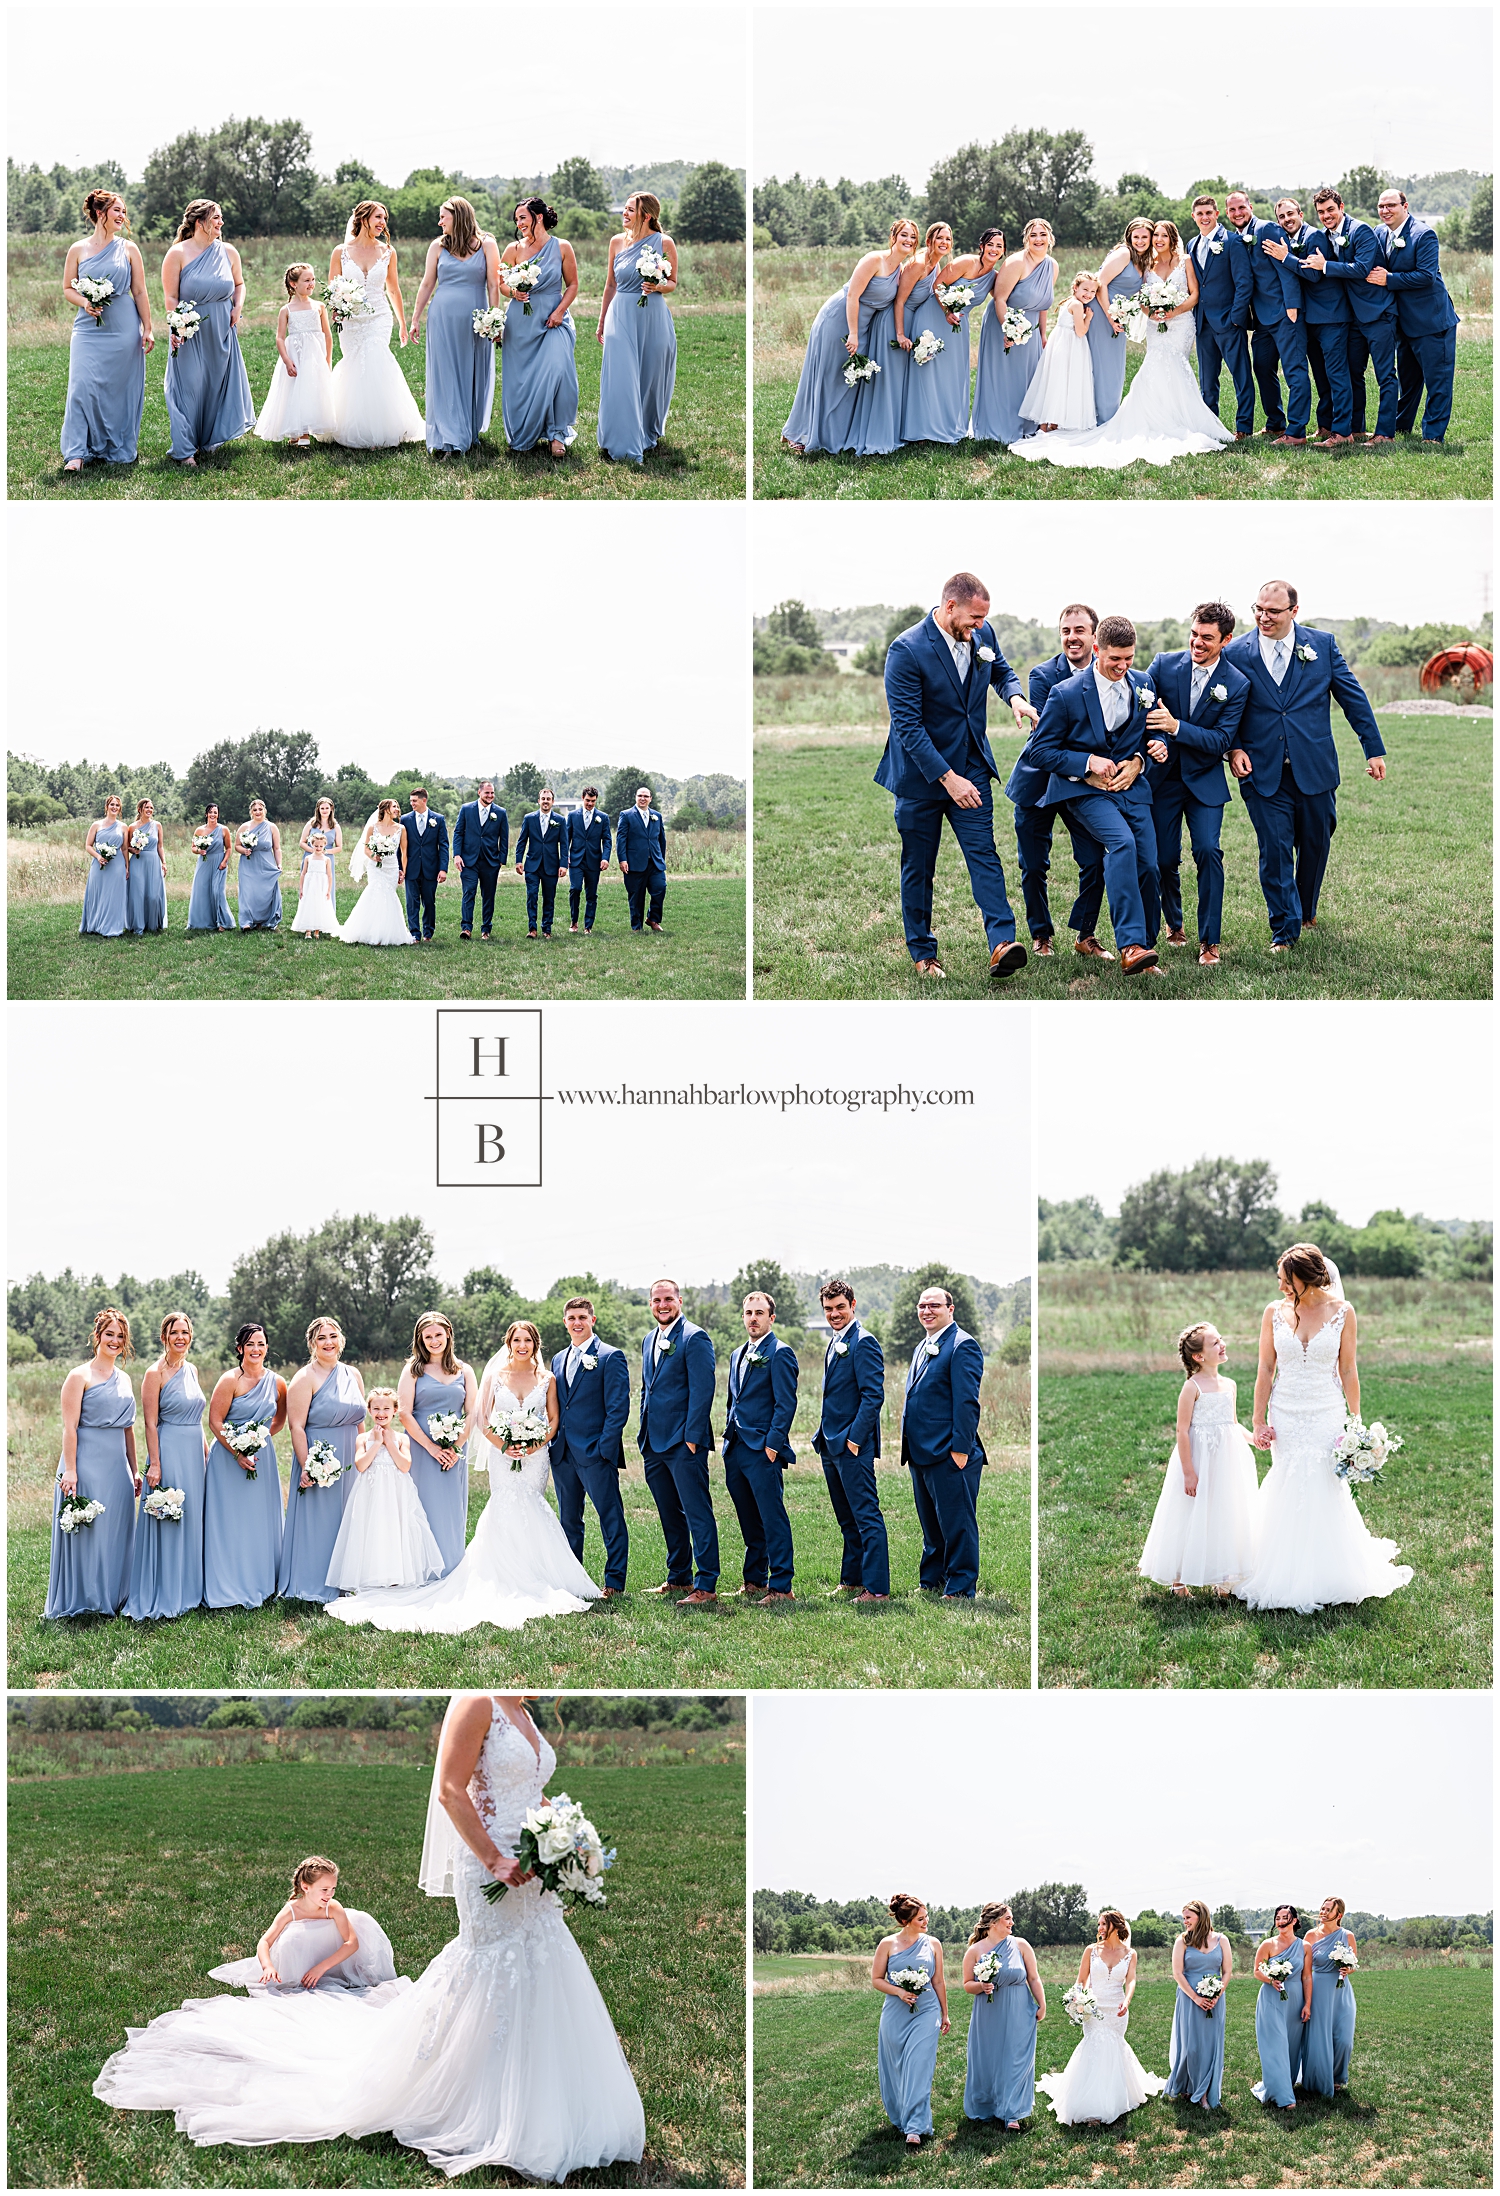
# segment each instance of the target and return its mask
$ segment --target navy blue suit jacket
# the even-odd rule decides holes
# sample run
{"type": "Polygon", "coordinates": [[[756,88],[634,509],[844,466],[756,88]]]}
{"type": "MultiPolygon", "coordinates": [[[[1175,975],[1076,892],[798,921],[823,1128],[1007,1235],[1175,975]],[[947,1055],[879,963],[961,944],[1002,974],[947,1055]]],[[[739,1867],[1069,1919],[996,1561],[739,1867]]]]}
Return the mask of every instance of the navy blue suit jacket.
{"type": "Polygon", "coordinates": [[[1281,241],[1284,233],[1274,220],[1253,217],[1243,230],[1228,229],[1238,247],[1244,251],[1251,270],[1253,316],[1256,326],[1273,330],[1284,317],[1288,308],[1300,310],[1302,301],[1299,285],[1287,262],[1279,262],[1261,249],[1263,237],[1281,241]]]}
{"type": "MultiPolygon", "coordinates": [[[[1222,762],[1233,746],[1249,692],[1248,678],[1236,667],[1226,663],[1222,652],[1201,695],[1197,719],[1188,718],[1193,665],[1189,650],[1154,657],[1147,674],[1162,701],[1180,721],[1177,735],[1146,735],[1165,739],[1169,750],[1176,749],[1177,770],[1185,787],[1196,799],[1211,805],[1225,805],[1231,798],[1222,762]],[[1225,700],[1215,699],[1215,686],[1226,689],[1225,700]]],[[[1147,757],[1145,776],[1153,788],[1172,773],[1171,752],[1165,765],[1147,757]]]]}
{"type": "Polygon", "coordinates": [[[408,881],[435,880],[440,872],[446,872],[449,865],[449,841],[445,816],[428,809],[425,830],[418,834],[415,810],[403,815],[400,820],[407,833],[406,877],[408,881]]]}
{"type": "MultiPolygon", "coordinates": [[[[1047,773],[1036,768],[1032,758],[1032,748],[1037,727],[1033,726],[1004,787],[1005,795],[1020,807],[1038,807],[1046,805],[1047,773]]],[[[1060,651],[1056,656],[1031,668],[1028,680],[1028,697],[1040,720],[1048,697],[1055,686],[1076,675],[1078,668],[1060,651]]]]}
{"type": "Polygon", "coordinates": [[[570,811],[567,819],[568,869],[593,867],[610,859],[613,844],[609,816],[596,806],[591,819],[582,808],[570,811]]]}
{"type": "Polygon", "coordinates": [[[984,1360],[979,1343],[952,1321],[940,1335],[938,1354],[926,1363],[914,1383],[910,1371],[902,1408],[901,1461],[923,1467],[950,1461],[952,1451],[966,1456],[970,1464],[986,1461],[979,1435],[980,1391],[984,1360]]]}
{"type": "Polygon", "coordinates": [[[1322,228],[1304,224],[1296,234],[1283,230],[1289,246],[1289,254],[1282,266],[1291,271],[1302,286],[1303,318],[1309,326],[1347,324],[1351,318],[1347,284],[1339,282],[1325,283],[1323,270],[1309,268],[1305,262],[1310,252],[1326,256],[1327,235],[1322,228]]]}
{"type": "Polygon", "coordinates": [[[865,1330],[856,1318],[837,1339],[845,1344],[844,1353],[826,1357],[820,1422],[812,1443],[817,1454],[836,1460],[848,1456],[847,1443],[852,1439],[862,1451],[873,1443],[873,1455],[881,1455],[880,1421],[884,1398],[884,1356],[878,1338],[865,1330]]]}
{"type": "Polygon", "coordinates": [[[672,1348],[656,1365],[653,1361],[656,1326],[643,1338],[641,1407],[638,1425],[638,1444],[643,1453],[664,1454],[690,1441],[702,1453],[714,1449],[711,1416],[714,1393],[716,1357],[712,1340],[708,1333],[681,1315],[667,1334],[672,1348]]]}
{"type": "Polygon", "coordinates": [[[559,1440],[574,1460],[601,1464],[622,1471],[626,1466],[623,1437],[629,1418],[631,1397],[628,1364],[624,1351],[603,1341],[595,1335],[584,1354],[596,1360],[592,1368],[581,1361],[571,1390],[567,1387],[566,1372],[571,1344],[556,1354],[551,1361],[559,1412],[559,1440]]]}
{"type": "Polygon", "coordinates": [[[724,1442],[726,1456],[732,1435],[765,1461],[765,1448],[774,1447],[782,1470],[796,1461],[790,1437],[797,1403],[799,1367],[795,1348],[778,1340],[773,1329],[752,1346],[760,1361],[748,1366],[745,1361],[752,1347],[748,1339],[731,1354],[724,1442]]]}
{"type": "Polygon", "coordinates": [[[1388,286],[1370,285],[1365,278],[1380,258],[1380,244],[1375,226],[1355,220],[1346,212],[1333,231],[1324,233],[1324,241],[1314,246],[1326,260],[1322,279],[1343,287],[1355,323],[1373,324],[1396,311],[1396,293],[1388,286]]]}
{"type": "Polygon", "coordinates": [[[619,814],[615,832],[616,859],[633,870],[639,868],[665,874],[665,836],[663,819],[654,808],[648,811],[648,821],[643,821],[640,811],[633,805],[619,814]]]}
{"type": "MultiPolygon", "coordinates": [[[[1092,665],[1054,687],[1029,743],[1030,760],[1037,771],[1047,773],[1046,802],[1064,803],[1095,791],[1084,783],[1091,754],[1104,754],[1117,764],[1145,752],[1147,707],[1139,697],[1154,690],[1144,673],[1132,669],[1125,675],[1137,696],[1136,707],[1113,733],[1106,729],[1092,665]]],[[[1150,805],[1149,787],[1143,773],[1127,791],[1103,796],[1136,810],[1150,805]]]]}
{"type": "Polygon", "coordinates": [[[1269,797],[1279,789],[1284,768],[1289,769],[1296,788],[1306,795],[1332,790],[1341,780],[1331,723],[1330,697],[1337,700],[1368,759],[1386,752],[1371,705],[1330,634],[1297,624],[1292,632],[1293,652],[1280,688],[1264,665],[1256,632],[1230,642],[1220,658],[1246,675],[1250,687],[1235,744],[1251,757],[1251,778],[1240,782],[1241,789],[1269,797]],[[1299,660],[1298,649],[1311,648],[1311,661],[1299,660]]]}
{"type": "Polygon", "coordinates": [[[973,750],[990,780],[998,777],[986,730],[987,700],[992,687],[1007,701],[1021,693],[1020,681],[1000,651],[992,629],[986,620],[971,636],[969,675],[962,683],[946,639],[930,615],[891,642],[885,669],[885,689],[890,712],[888,739],[874,781],[901,799],[942,797],[940,781],[949,769],[965,774],[973,750]],[[990,661],[981,660],[980,650],[992,651],[990,661]]]}
{"type": "MultiPolygon", "coordinates": [[[[1396,294],[1400,334],[1410,337],[1442,334],[1460,320],[1441,276],[1438,237],[1431,227],[1410,215],[1395,232],[1381,224],[1376,231],[1382,262],[1387,270],[1386,290],[1396,294]]],[[[1372,285],[1372,294],[1379,294],[1381,285],[1372,285]]]]}
{"type": "Polygon", "coordinates": [[[553,815],[544,834],[541,815],[538,811],[526,814],[516,843],[517,865],[524,865],[527,876],[543,875],[554,879],[560,868],[567,867],[568,833],[564,819],[553,815]]]}
{"type": "Polygon", "coordinates": [[[453,834],[452,852],[467,865],[498,868],[506,863],[509,844],[509,825],[507,812],[497,804],[491,804],[489,816],[481,832],[478,801],[471,801],[460,807],[453,834]]]}
{"type": "Polygon", "coordinates": [[[1198,310],[1215,330],[1244,329],[1251,316],[1253,277],[1248,254],[1230,229],[1221,222],[1206,241],[1195,231],[1190,241],[1184,239],[1184,249],[1192,260],[1199,287],[1198,310]],[[1217,254],[1210,248],[1215,241],[1222,247],[1217,254]]]}

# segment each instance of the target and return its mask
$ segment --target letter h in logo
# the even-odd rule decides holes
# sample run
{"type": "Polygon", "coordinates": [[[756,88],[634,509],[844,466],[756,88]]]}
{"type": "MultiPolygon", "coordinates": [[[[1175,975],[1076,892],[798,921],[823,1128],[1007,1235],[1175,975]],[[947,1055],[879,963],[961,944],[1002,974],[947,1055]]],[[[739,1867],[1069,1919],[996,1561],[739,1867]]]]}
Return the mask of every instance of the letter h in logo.
{"type": "Polygon", "coordinates": [[[539,1187],[542,1183],[542,1014],[539,1008],[439,1009],[436,1014],[436,1182],[439,1187],[539,1187]]]}

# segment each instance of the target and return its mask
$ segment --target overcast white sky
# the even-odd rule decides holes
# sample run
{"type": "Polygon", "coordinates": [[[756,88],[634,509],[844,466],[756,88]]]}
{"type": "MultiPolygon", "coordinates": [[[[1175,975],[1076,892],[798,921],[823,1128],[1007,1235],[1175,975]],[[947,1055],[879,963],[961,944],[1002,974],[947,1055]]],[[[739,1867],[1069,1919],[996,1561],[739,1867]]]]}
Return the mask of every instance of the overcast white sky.
{"type": "Polygon", "coordinates": [[[547,1089],[611,1082],[732,1084],[973,1089],[973,1111],[886,1114],[823,1109],[589,1113],[547,1108],[544,1191],[435,1189],[432,1112],[433,1009],[417,1005],[11,1005],[9,1271],[166,1274],[194,1267],[220,1289],[237,1254],[285,1227],[303,1230],[332,1211],[421,1212],[435,1231],[437,1273],[456,1285],[471,1266],[494,1263],[530,1295],[572,1270],[638,1282],[666,1272],[686,1281],[728,1280],[748,1257],[771,1256],[792,1270],[940,1259],[986,1280],[1008,1282],[1031,1270],[1028,1018],[1005,1016],[1005,1047],[975,1047],[972,1017],[913,1005],[620,1005],[601,1002],[544,1009],[547,1089]],[[278,1099],[269,1112],[239,1096],[221,1066],[231,1043],[278,1099]],[[384,1049],[375,1086],[364,1079],[378,1039],[384,1049]]]}
{"type": "Polygon", "coordinates": [[[113,157],[138,179],[150,151],[192,128],[210,130],[233,114],[302,119],[312,133],[314,166],[323,174],[357,157],[393,186],[418,166],[436,165],[477,175],[549,173],[561,158],[581,154],[602,165],[716,158],[741,167],[746,157],[745,11],[713,2],[675,9],[639,4],[570,9],[364,6],[258,6],[18,8],[9,11],[11,158],[48,166],[113,157]],[[648,63],[667,72],[659,88],[632,82],[631,69],[648,63]],[[513,92],[504,81],[512,69],[523,79],[513,92]]]}
{"type": "Polygon", "coordinates": [[[1457,1003],[1235,1003],[1230,1007],[1175,1005],[1148,1017],[1106,1004],[1102,1030],[1066,1013],[1044,1010],[1035,1017],[1038,1193],[1054,1202],[1092,1193],[1113,1213],[1125,1188],[1161,1168],[1179,1169],[1203,1155],[1269,1159],[1278,1174],[1280,1209],[1293,1213],[1314,1196],[1327,1201],[1351,1224],[1364,1225],[1373,1210],[1396,1207],[1440,1218],[1492,1218],[1492,1027],[1489,1007],[1457,1003]],[[1101,1061],[1106,1059],[1109,1092],[1134,1091],[1127,1132],[1116,1135],[1101,1112],[1101,1061]],[[1211,1102],[1202,1106],[1194,1092],[1212,1089],[1211,1102]]]}
{"type": "Polygon", "coordinates": [[[920,192],[934,163],[970,141],[991,142],[1013,127],[1084,130],[1095,147],[1094,175],[1110,189],[1122,172],[1146,173],[1175,196],[1203,176],[1303,187],[1369,161],[1402,175],[1490,165],[1490,28],[1486,8],[1372,8],[1076,7],[1054,3],[1040,20],[1034,10],[971,6],[908,8],[763,6],[757,10],[754,174],[868,178],[895,172],[920,192]],[[1277,71],[1303,66],[1317,71],[1307,96],[1269,96],[1277,71]],[[1149,111],[1126,91],[1154,81],[1180,93],[1149,111]]]}
{"type": "Polygon", "coordinates": [[[934,601],[943,579],[956,569],[973,569],[989,586],[997,609],[1050,623],[1066,601],[1082,597],[1104,614],[1120,609],[1143,620],[1187,615],[1197,600],[1220,598],[1242,614],[1267,576],[1290,577],[1309,617],[1371,615],[1402,624],[1475,620],[1490,606],[1492,524],[1489,505],[1338,502],[1285,507],[1251,503],[1151,504],[1117,508],[1106,521],[1085,521],[1063,505],[961,502],[926,508],[916,524],[906,504],[862,504],[857,525],[835,504],[756,505],[753,510],[753,601],[758,616],[789,596],[822,608],[934,601]]]}
{"type": "Polygon", "coordinates": [[[1046,1881],[1083,1882],[1091,1902],[1173,1909],[1190,1897],[1252,1906],[1338,1895],[1354,1908],[1393,1915],[1489,1910],[1491,1894],[1491,1695],[1459,1692],[987,1694],[931,1692],[905,1696],[858,1692],[757,1694],[752,1704],[753,1886],[823,1897],[883,1896],[905,1888],[934,1903],[973,1904],[1046,1881]],[[1332,1745],[1352,1764],[1350,1775],[1302,1779],[1293,1808],[1257,1798],[1257,1762],[1320,1759],[1332,1745]],[[942,1803],[922,1807],[892,1788],[891,1763],[897,1749],[922,1762],[923,1781],[942,1803]],[[1111,1761],[1108,1803],[1079,1802],[1100,1759],[1111,1761]],[[1219,1805],[1185,1806],[1184,1786],[1202,1774],[1219,1790],[1219,1805]]]}
{"type": "Polygon", "coordinates": [[[9,514],[10,744],[47,761],[169,762],[180,774],[202,748],[267,726],[314,731],[325,768],[357,760],[378,780],[403,767],[467,776],[529,758],[552,768],[634,762],[680,777],[702,771],[746,776],[748,636],[742,630],[744,515],[736,506],[540,505],[502,514],[481,504],[303,505],[295,516],[272,504],[211,504],[185,514],[175,505],[137,503],[92,511],[83,563],[75,516],[54,505],[9,514]],[[106,711],[80,663],[88,653],[79,578],[85,565],[116,580],[108,621],[116,658],[106,711]],[[643,634],[650,634],[653,668],[632,666],[643,634]]]}

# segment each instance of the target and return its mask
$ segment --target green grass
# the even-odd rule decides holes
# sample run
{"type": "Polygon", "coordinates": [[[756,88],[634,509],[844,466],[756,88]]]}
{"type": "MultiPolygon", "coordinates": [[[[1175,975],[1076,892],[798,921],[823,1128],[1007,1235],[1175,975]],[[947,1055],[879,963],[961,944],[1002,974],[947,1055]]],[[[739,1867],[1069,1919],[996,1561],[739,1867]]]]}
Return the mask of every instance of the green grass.
{"type": "MultiPolygon", "coordinates": [[[[1379,1416],[1405,1439],[1382,1484],[1360,1488],[1356,1500],[1372,1533],[1396,1541],[1416,1576],[1389,1598],[1315,1613],[1248,1611],[1240,1601],[1201,1593],[1184,1599],[1140,1578],[1136,1569],[1171,1450],[1180,1374],[1098,1373],[1042,1378],[1040,1391],[1038,1606],[1040,1682],[1045,1686],[1488,1687],[1491,1682],[1491,1374],[1487,1365],[1393,1363],[1365,1367],[1360,1394],[1367,1419],[1379,1416]]],[[[1240,1422],[1249,1423],[1249,1373],[1240,1378],[1240,1422]]]]}
{"type": "MultiPolygon", "coordinates": [[[[1089,500],[1200,500],[1490,499],[1493,475],[1491,261],[1487,254],[1444,254],[1444,270],[1461,316],[1453,410],[1445,449],[1428,453],[1415,441],[1373,451],[1359,446],[1341,456],[1273,449],[1264,436],[1213,455],[1177,459],[1166,469],[1137,464],[1117,472],[1069,471],[1012,457],[998,443],[912,446],[887,456],[861,459],[851,455],[798,457],[781,445],[781,431],[793,403],[811,322],[822,303],[844,283],[857,254],[841,249],[758,252],[755,265],[754,485],[757,498],[1089,500]]],[[[1080,267],[1098,264],[1099,255],[1066,249],[1058,255],[1063,287],[1080,267]]],[[[1235,400],[1228,373],[1221,375],[1219,417],[1233,428],[1235,400]]],[[[1138,371],[1145,349],[1131,344],[1126,381],[1138,371]]],[[[1375,379],[1367,370],[1368,426],[1375,418],[1375,379]]],[[[978,318],[975,314],[970,358],[977,357],[978,318]]]]}
{"type": "MultiPolygon", "coordinates": [[[[577,438],[566,461],[554,462],[546,452],[512,455],[505,449],[498,382],[491,428],[467,457],[437,463],[419,443],[388,452],[355,452],[324,445],[300,452],[247,437],[185,471],[171,461],[164,391],[165,345],[161,339],[146,363],[146,398],[138,462],[132,467],[90,466],[80,476],[64,476],[58,441],[66,399],[71,312],[59,312],[66,239],[12,239],[9,364],[9,492],[11,499],[176,500],[294,499],[738,499],[744,496],[745,331],[742,252],[738,246],[682,246],[683,287],[673,311],[679,352],[674,400],[664,440],[641,467],[609,461],[596,449],[600,348],[593,335],[603,271],[580,246],[584,291],[573,307],[581,404],[577,438]]],[[[274,332],[283,266],[301,257],[326,266],[328,240],[259,240],[241,244],[249,292],[240,341],[257,410],[264,402],[276,364],[274,332]]],[[[420,409],[425,396],[426,335],[419,344],[393,350],[420,409]]],[[[400,248],[408,311],[420,276],[421,252],[409,244],[400,248]]],[[[160,330],[159,251],[147,250],[147,273],[160,330]]]]}
{"type": "MultiPolygon", "coordinates": [[[[933,915],[948,981],[940,985],[917,978],[903,942],[899,897],[899,849],[890,796],[872,782],[885,733],[851,726],[764,731],[757,736],[755,772],[754,987],[757,998],[1134,999],[1488,998],[1491,980],[1489,796],[1492,719],[1381,716],[1391,775],[1381,784],[1368,778],[1351,735],[1342,738],[1340,813],[1316,931],[1306,932],[1294,953],[1272,958],[1253,833],[1242,801],[1230,802],[1223,827],[1226,885],[1221,966],[1202,971],[1194,951],[1162,948],[1163,978],[1122,979],[1117,964],[1083,963],[1074,953],[1066,922],[1078,879],[1065,829],[1055,831],[1050,896],[1058,950],[1001,985],[990,984],[983,929],[956,842],[945,827],[936,876],[933,915]]],[[[1023,944],[1025,923],[1010,806],[996,786],[996,840],[1023,944]]],[[[1013,727],[990,733],[1003,783],[1020,745],[1013,727]]],[[[1189,935],[1194,934],[1195,883],[1188,858],[1183,883],[1189,935]]],[[[1109,945],[1107,909],[1099,935],[1109,945]]]]}
{"type": "MultiPolygon", "coordinates": [[[[1481,1970],[1362,1971],[1358,1981],[1358,2022],[1350,2091],[1331,2100],[1304,2099],[1290,2117],[1260,2106],[1248,2093],[1259,2076],[1250,1990],[1231,1983],[1222,2105],[1215,2114],[1157,2098],[1111,2127],[1058,2127],[1044,2097],[1020,2134],[965,2120],[962,2103],[969,1998],[950,1982],[951,2034],[940,2044],[933,2095],[934,2135],[912,2156],[881,2110],[876,2073],[877,2002],[871,1990],[757,1996],[754,2011],[755,2178],[757,2186],[948,2187],[1489,2187],[1491,1976],[1481,1970]]],[[[1166,2076],[1174,1987],[1169,1979],[1148,1977],[1137,1988],[1130,2025],[1130,2044],[1148,2070],[1166,2076]]],[[[1037,2073],[1065,2065],[1077,2035],[1060,2012],[1060,1991],[1077,1966],[1043,1963],[1050,2012],[1038,2032],[1037,2073]]]]}
{"type": "MultiPolygon", "coordinates": [[[[416,1978],[456,1930],[453,1904],[423,1896],[414,1879],[430,1776],[426,1770],[272,1765],[153,1773],[14,1787],[9,1808],[10,2184],[120,2187],[416,2187],[443,2185],[424,2159],[386,2135],[310,2146],[198,2149],[174,2131],[170,2114],[114,2112],[92,2097],[91,2083],[127,2028],[222,1988],[205,1980],[209,1967],[248,1952],[285,1897],[290,1868],[305,1851],[329,1851],[341,1864],[343,1897],[377,1915],[392,1938],[399,1972],[416,1978]]],[[[718,2187],[743,2184],[743,2045],[744,1775],[740,1767],[569,1769],[569,1785],[620,1846],[607,1914],[575,1917],[571,1925],[599,1982],[642,2094],[647,2131],[644,2163],[575,2176],[572,2185],[718,2187]]],[[[492,2168],[463,2177],[466,2186],[524,2186],[520,2176],[492,2168]]]]}

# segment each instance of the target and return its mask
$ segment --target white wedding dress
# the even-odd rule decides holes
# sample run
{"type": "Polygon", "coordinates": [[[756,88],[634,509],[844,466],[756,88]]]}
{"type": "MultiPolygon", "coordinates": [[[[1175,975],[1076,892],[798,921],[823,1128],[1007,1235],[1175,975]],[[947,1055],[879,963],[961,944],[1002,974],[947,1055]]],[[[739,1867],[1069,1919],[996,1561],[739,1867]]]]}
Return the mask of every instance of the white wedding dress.
{"type": "Polygon", "coordinates": [[[359,899],[341,927],[341,940],[345,945],[407,946],[412,944],[399,877],[399,855],[366,855],[362,835],[349,864],[352,877],[364,873],[364,884],[359,899]]]}
{"type": "MultiPolygon", "coordinates": [[[[200,2146],[224,2143],[255,2147],[389,2132],[449,2177],[499,2165],[546,2183],[643,2155],[645,2132],[641,2101],[604,2001],[558,1902],[533,1879],[490,1905],[481,1894],[488,1874],[440,1813],[435,1773],[422,1887],[456,1899],[460,1930],[415,1983],[381,2003],[350,1992],[278,1993],[191,2001],[140,2030],[106,2064],[94,2085],[95,2096],[115,2108],[173,2111],[178,2129],[200,2146]]],[[[491,1703],[491,1724],[468,1792],[498,1848],[514,1853],[527,1809],[538,1804],[557,1762],[544,1738],[538,1754],[497,1701],[491,1703]]]]}
{"type": "MultiPolygon", "coordinates": [[[[369,1623],[381,1631],[460,1634],[487,1623],[510,1631],[533,1619],[581,1612],[601,1591],[574,1556],[546,1494],[550,1476],[550,1449],[545,1445],[522,1460],[519,1469],[476,1430],[468,1450],[471,1473],[480,1462],[488,1468],[491,1492],[463,1558],[448,1575],[424,1586],[375,1589],[346,1597],[327,1605],[327,1615],[350,1625],[369,1623]]],[[[512,1416],[529,1408],[545,1415],[546,1381],[520,1400],[499,1386],[492,1402],[512,1416]]]]}
{"type": "Polygon", "coordinates": [[[1386,1597],[1411,1581],[1412,1567],[1393,1564],[1398,1544],[1370,1535],[1349,1485],[1336,1475],[1332,1450],[1345,1425],[1345,1400],[1337,1371],[1346,1304],[1303,1344],[1294,1330],[1287,1304],[1278,1301],[1271,1315],[1277,1370],[1266,1418],[1274,1437],[1271,1468],[1257,1495],[1255,1567],[1238,1592],[1249,1607],[1314,1612],[1324,1606],[1386,1597]]]}
{"type": "Polygon", "coordinates": [[[1096,2121],[1108,2125],[1162,2092],[1166,2082],[1144,2069],[1127,2043],[1128,2016],[1118,2017],[1129,1962],[1128,1953],[1112,1971],[1094,1946],[1089,1957],[1088,1983],[1104,2019],[1085,2021],[1080,2040],[1064,2069],[1039,2076],[1035,2087],[1046,2095],[1060,2125],[1096,2121]]]}
{"type": "Polygon", "coordinates": [[[339,357],[332,374],[333,440],[346,448],[384,448],[425,440],[425,423],[391,347],[394,319],[386,284],[391,248],[385,245],[368,273],[352,260],[347,239],[340,259],[344,274],[364,283],[366,310],[346,322],[338,337],[339,357]]]}
{"type": "MultiPolygon", "coordinates": [[[[1011,454],[1068,468],[1119,469],[1139,460],[1161,466],[1180,456],[1210,453],[1233,441],[1234,435],[1203,402],[1190,358],[1195,338],[1195,313],[1185,312],[1169,322],[1163,334],[1151,323],[1145,338],[1146,355],[1117,412],[1109,421],[1085,430],[1031,436],[1010,445],[1011,454]]],[[[1181,285],[1182,264],[1179,260],[1170,277],[1181,285]]]]}

